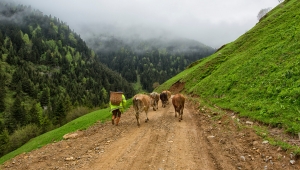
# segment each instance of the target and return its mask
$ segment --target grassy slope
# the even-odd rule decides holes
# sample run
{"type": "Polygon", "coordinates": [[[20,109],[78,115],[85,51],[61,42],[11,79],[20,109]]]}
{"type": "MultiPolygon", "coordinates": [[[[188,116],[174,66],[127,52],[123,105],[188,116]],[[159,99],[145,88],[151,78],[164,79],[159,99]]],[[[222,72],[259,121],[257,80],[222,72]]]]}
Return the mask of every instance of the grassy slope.
{"type": "Polygon", "coordinates": [[[299,23],[300,17],[300,2],[296,0],[286,0],[283,4],[279,5],[271,11],[254,27],[235,41],[230,43],[209,57],[195,63],[193,67],[187,69],[158,87],[155,91],[160,91],[168,88],[177,81],[185,82],[185,92],[199,95],[203,99],[224,108],[233,110],[240,113],[241,116],[245,116],[273,126],[283,127],[289,132],[293,134],[300,132],[300,50],[300,27],[299,23]]]}

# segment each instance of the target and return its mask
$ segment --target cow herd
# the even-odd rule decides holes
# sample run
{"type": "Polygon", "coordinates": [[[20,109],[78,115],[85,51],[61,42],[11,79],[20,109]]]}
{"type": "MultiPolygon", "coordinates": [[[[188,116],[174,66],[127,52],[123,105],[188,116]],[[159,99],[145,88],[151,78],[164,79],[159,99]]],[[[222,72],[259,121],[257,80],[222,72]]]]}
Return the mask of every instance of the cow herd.
{"type": "Polygon", "coordinates": [[[183,110],[184,109],[185,97],[181,94],[180,93],[176,94],[172,97],[171,98],[172,95],[170,91],[166,90],[160,93],[160,94],[156,92],[153,92],[149,94],[136,94],[133,98],[133,107],[135,111],[136,121],[137,119],[137,125],[140,126],[140,119],[139,117],[142,112],[145,112],[146,116],[145,122],[149,122],[148,113],[149,109],[152,107],[154,111],[158,110],[158,103],[160,99],[163,107],[161,108],[165,108],[169,103],[170,98],[172,99],[172,103],[175,110],[175,117],[177,117],[178,112],[179,122],[182,120],[183,110]]]}

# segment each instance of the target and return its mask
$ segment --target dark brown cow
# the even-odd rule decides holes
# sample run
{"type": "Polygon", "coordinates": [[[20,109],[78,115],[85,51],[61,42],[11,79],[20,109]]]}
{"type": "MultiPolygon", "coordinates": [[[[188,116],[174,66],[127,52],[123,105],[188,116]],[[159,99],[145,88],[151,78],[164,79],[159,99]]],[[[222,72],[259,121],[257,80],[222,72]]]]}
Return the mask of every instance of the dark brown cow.
{"type": "Polygon", "coordinates": [[[150,92],[151,102],[151,106],[152,106],[154,111],[158,110],[158,104],[160,96],[157,92],[152,92],[151,94],[150,92]]]}
{"type": "Polygon", "coordinates": [[[172,99],[172,103],[174,107],[175,111],[175,117],[177,117],[177,111],[179,114],[179,123],[182,119],[183,112],[185,101],[185,97],[181,94],[178,94],[174,95],[172,99]]]}
{"type": "Polygon", "coordinates": [[[170,104],[169,103],[169,99],[171,98],[171,92],[167,90],[165,90],[161,93],[166,93],[167,94],[167,98],[166,105],[170,104]]]}
{"type": "Polygon", "coordinates": [[[166,92],[164,90],[160,95],[160,99],[162,103],[162,106],[163,108],[167,106],[166,105],[168,101],[168,96],[166,92]]]}
{"type": "Polygon", "coordinates": [[[167,90],[165,91],[167,94],[169,100],[171,96],[171,92],[167,90]]]}
{"type": "Polygon", "coordinates": [[[141,112],[145,111],[146,115],[145,123],[146,122],[150,121],[149,120],[147,115],[148,113],[148,111],[150,107],[151,98],[147,95],[143,94],[138,94],[133,97],[133,105],[135,112],[136,119],[137,121],[137,125],[140,126],[140,121],[139,116],[141,112]]]}

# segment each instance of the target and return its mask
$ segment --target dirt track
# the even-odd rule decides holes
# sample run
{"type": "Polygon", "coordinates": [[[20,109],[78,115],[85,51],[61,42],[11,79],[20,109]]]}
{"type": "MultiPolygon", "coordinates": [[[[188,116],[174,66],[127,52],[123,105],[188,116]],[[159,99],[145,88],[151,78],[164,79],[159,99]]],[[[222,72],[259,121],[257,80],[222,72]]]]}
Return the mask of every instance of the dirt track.
{"type": "MultiPolygon", "coordinates": [[[[179,122],[174,116],[174,110],[172,106],[168,104],[167,108],[162,108],[160,103],[158,111],[149,111],[149,117],[150,121],[146,123],[142,120],[140,128],[137,126],[132,107],[122,117],[119,126],[114,126],[109,122],[103,124],[99,123],[84,131],[77,132],[77,138],[65,140],[51,144],[29,153],[22,154],[1,166],[1,169],[24,169],[28,170],[47,169],[69,169],[138,170],[144,169],[163,170],[228,170],[239,169],[243,170],[292,169],[300,169],[300,162],[295,158],[291,157],[289,153],[263,142],[261,138],[255,134],[252,128],[248,128],[241,120],[239,123],[234,115],[229,113],[225,114],[215,113],[203,108],[199,110],[193,103],[187,101],[183,116],[183,121],[179,122]],[[217,121],[211,118],[215,116],[220,118],[217,121]],[[296,163],[291,163],[294,159],[296,163]]],[[[140,118],[145,119],[145,115],[143,112],[140,118]]]]}

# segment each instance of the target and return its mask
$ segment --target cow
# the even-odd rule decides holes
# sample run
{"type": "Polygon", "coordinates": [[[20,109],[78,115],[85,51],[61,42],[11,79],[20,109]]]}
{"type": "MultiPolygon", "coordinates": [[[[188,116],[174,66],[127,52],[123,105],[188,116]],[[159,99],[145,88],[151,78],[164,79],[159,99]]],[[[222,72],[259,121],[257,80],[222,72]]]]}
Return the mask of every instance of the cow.
{"type": "Polygon", "coordinates": [[[162,102],[162,107],[167,107],[165,106],[169,104],[169,100],[171,97],[171,92],[167,90],[166,90],[162,92],[160,96],[160,98],[162,102]]]}
{"type": "Polygon", "coordinates": [[[158,104],[160,96],[157,92],[153,92],[149,94],[151,98],[151,106],[152,106],[154,111],[158,110],[158,104]]]}
{"type": "Polygon", "coordinates": [[[138,127],[140,127],[140,121],[139,116],[141,112],[145,111],[146,115],[145,123],[149,121],[148,116],[148,111],[150,107],[151,102],[151,98],[148,95],[144,94],[136,94],[133,98],[133,105],[135,112],[135,114],[137,122],[138,127]]]}
{"type": "Polygon", "coordinates": [[[177,111],[179,115],[179,123],[182,119],[183,112],[185,101],[185,97],[181,94],[177,94],[175,95],[174,95],[172,99],[172,103],[174,107],[175,111],[175,117],[177,117],[177,111]]]}
{"type": "Polygon", "coordinates": [[[167,90],[165,92],[167,93],[168,99],[167,104],[169,104],[169,100],[171,97],[171,92],[167,90]]]}
{"type": "Polygon", "coordinates": [[[168,101],[168,96],[166,92],[164,90],[161,94],[160,92],[160,99],[162,103],[162,106],[163,108],[167,106],[166,105],[168,101]]]}

